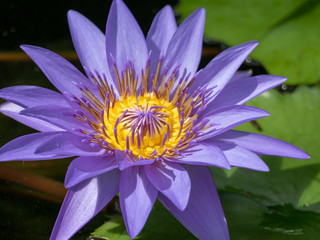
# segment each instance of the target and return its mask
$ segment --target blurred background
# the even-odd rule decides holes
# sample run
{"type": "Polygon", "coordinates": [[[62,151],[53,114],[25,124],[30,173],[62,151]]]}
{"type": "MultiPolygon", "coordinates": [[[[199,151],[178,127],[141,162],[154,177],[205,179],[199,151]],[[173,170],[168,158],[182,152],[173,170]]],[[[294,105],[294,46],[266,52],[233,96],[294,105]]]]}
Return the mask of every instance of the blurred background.
{"type": "MultiPolygon", "coordinates": [[[[289,79],[285,84],[267,92],[249,102],[249,105],[260,107],[270,112],[271,116],[242,126],[237,129],[264,134],[287,141],[301,148],[312,157],[308,160],[287,159],[276,157],[263,158],[270,168],[270,172],[264,173],[234,168],[230,171],[212,168],[212,172],[218,188],[229,226],[231,239],[318,239],[320,232],[320,155],[319,147],[320,91],[319,85],[320,73],[320,0],[271,0],[267,1],[245,0],[179,0],[170,1],[124,0],[146,35],[156,13],[167,4],[172,5],[179,23],[193,11],[201,7],[206,8],[206,19],[204,45],[200,67],[204,66],[215,56],[228,47],[252,40],[259,40],[260,44],[242,66],[241,70],[251,69],[254,75],[261,74],[285,75],[289,79]]],[[[22,44],[30,44],[47,48],[64,56],[82,71],[73,47],[68,27],[66,15],[69,9],[77,10],[88,18],[104,31],[111,0],[74,1],[11,0],[0,2],[0,88],[16,85],[35,85],[54,89],[38,68],[18,47],[22,44]]],[[[0,163],[0,239],[48,239],[65,193],[63,186],[64,176],[71,158],[51,161],[0,163]]],[[[117,198],[104,209],[104,210],[72,239],[128,239],[120,214],[117,198]]],[[[145,227],[138,239],[195,239],[157,202],[145,227]]],[[[35,131],[0,114],[0,146],[17,137],[35,131]]]]}

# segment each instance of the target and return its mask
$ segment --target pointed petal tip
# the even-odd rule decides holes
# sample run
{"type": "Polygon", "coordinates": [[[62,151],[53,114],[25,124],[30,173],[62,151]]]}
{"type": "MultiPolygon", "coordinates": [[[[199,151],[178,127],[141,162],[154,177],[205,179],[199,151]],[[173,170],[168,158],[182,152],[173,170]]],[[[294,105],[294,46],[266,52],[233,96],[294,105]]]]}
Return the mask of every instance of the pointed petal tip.
{"type": "Polygon", "coordinates": [[[255,107],[244,105],[239,105],[250,111],[251,112],[256,113],[256,119],[267,117],[271,115],[269,112],[263,109],[255,107]]]}
{"type": "Polygon", "coordinates": [[[21,47],[20,48],[24,51],[26,52],[29,47],[31,47],[31,45],[23,44],[19,46],[21,47]]]}
{"type": "Polygon", "coordinates": [[[172,5],[166,5],[163,7],[163,11],[168,11],[172,12],[173,10],[171,6],[172,5]]]}
{"type": "Polygon", "coordinates": [[[257,46],[259,43],[259,41],[248,41],[250,42],[246,42],[239,45],[233,47],[239,48],[237,47],[242,46],[239,49],[240,51],[243,50],[241,51],[245,50],[243,51],[248,52],[248,54],[254,50],[257,46]]]}
{"type": "Polygon", "coordinates": [[[281,84],[287,80],[287,77],[283,76],[275,75],[257,75],[257,77],[262,78],[268,78],[269,81],[273,81],[277,83],[276,84],[280,85],[281,84]]]}
{"type": "Polygon", "coordinates": [[[20,47],[25,53],[29,55],[29,52],[35,50],[43,50],[48,51],[47,49],[37,46],[25,44],[21,44],[23,45],[20,45],[20,47]]]}
{"type": "Polygon", "coordinates": [[[68,15],[78,14],[78,12],[74,10],[70,9],[69,11],[68,9],[67,15],[70,16],[68,15]]]}
{"type": "Polygon", "coordinates": [[[134,239],[140,232],[139,230],[139,232],[127,229],[129,237],[131,238],[129,239],[134,239]]]}
{"type": "Polygon", "coordinates": [[[29,54],[30,54],[30,52],[36,48],[38,47],[35,46],[26,44],[22,44],[21,46],[20,44],[20,47],[25,53],[26,54],[31,58],[29,54]]]}
{"type": "Polygon", "coordinates": [[[265,117],[267,117],[271,115],[268,111],[264,110],[265,109],[256,108],[259,112],[260,110],[261,115],[260,118],[265,117]]]}
{"type": "Polygon", "coordinates": [[[195,9],[195,13],[196,13],[202,16],[202,17],[206,17],[205,16],[206,11],[205,8],[200,8],[196,10],[195,9]]]}
{"type": "Polygon", "coordinates": [[[311,157],[311,156],[305,153],[305,155],[303,159],[310,159],[311,157]]]}
{"type": "Polygon", "coordinates": [[[247,42],[247,44],[252,46],[254,48],[261,42],[255,40],[247,42]]]}
{"type": "Polygon", "coordinates": [[[264,166],[262,166],[260,165],[258,169],[253,169],[252,167],[252,170],[262,172],[269,172],[270,170],[268,166],[267,165],[266,163],[264,166]]]}
{"type": "Polygon", "coordinates": [[[67,15],[68,21],[70,26],[70,21],[71,21],[75,18],[80,17],[83,15],[81,14],[77,11],[70,9],[72,10],[68,10],[67,15]]]}
{"type": "Polygon", "coordinates": [[[231,165],[227,165],[229,166],[222,167],[228,170],[231,170],[232,166],[231,168],[231,165]]]}
{"type": "Polygon", "coordinates": [[[196,10],[187,17],[190,18],[198,18],[196,19],[199,23],[200,21],[204,27],[205,18],[206,14],[206,12],[204,8],[200,8],[196,10]]]}
{"type": "Polygon", "coordinates": [[[281,80],[281,83],[285,82],[288,78],[283,76],[277,76],[279,79],[279,83],[281,80]]]}
{"type": "Polygon", "coordinates": [[[185,201],[184,203],[174,203],[178,210],[179,209],[180,211],[184,211],[185,210],[187,206],[189,201],[185,201]]]}
{"type": "Polygon", "coordinates": [[[297,155],[293,157],[295,158],[300,159],[310,159],[311,157],[311,156],[307,154],[307,153],[302,150],[298,148],[297,150],[298,150],[296,154],[297,155]]]}

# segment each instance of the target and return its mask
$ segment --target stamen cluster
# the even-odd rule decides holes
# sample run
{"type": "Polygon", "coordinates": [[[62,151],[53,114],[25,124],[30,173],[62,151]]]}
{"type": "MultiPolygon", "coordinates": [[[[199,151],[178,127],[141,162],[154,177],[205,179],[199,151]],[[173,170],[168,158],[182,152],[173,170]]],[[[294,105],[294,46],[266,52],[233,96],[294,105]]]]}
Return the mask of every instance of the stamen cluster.
{"type": "MultiPolygon", "coordinates": [[[[106,76],[90,72],[90,77],[95,84],[96,89],[89,89],[81,84],[77,84],[78,88],[83,92],[83,97],[79,98],[73,97],[72,100],[83,108],[84,112],[77,111],[74,116],[81,121],[85,122],[94,131],[90,132],[83,130],[79,131],[89,137],[91,146],[99,145],[106,149],[113,151],[117,149],[123,151],[132,156],[134,160],[165,158],[178,158],[186,154],[185,149],[193,144],[193,140],[201,134],[201,132],[212,125],[208,125],[206,120],[198,121],[198,117],[205,108],[207,98],[213,89],[206,89],[206,86],[200,87],[192,94],[188,94],[189,87],[195,79],[193,77],[189,82],[189,76],[183,77],[177,80],[178,67],[168,76],[166,72],[160,76],[161,59],[158,63],[156,72],[154,76],[149,76],[150,60],[141,75],[141,89],[138,89],[138,85],[139,77],[135,75],[133,64],[127,64],[126,69],[120,73],[115,63],[114,70],[117,85],[118,95],[111,84],[109,86],[106,76]],[[148,86],[149,77],[152,81],[152,86],[148,86]],[[97,97],[93,92],[99,92],[97,97]]],[[[88,141],[87,137],[84,141],[88,141]]]]}

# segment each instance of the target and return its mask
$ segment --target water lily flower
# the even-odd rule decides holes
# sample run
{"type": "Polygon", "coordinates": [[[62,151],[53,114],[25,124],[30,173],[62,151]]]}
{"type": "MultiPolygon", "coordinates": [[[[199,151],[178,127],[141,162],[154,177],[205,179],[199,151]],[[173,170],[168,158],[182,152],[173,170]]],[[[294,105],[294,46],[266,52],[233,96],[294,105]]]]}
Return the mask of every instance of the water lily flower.
{"type": "Polygon", "coordinates": [[[229,48],[213,59],[205,68],[197,71],[201,55],[205,12],[202,8],[194,12],[177,27],[171,6],[166,6],[155,17],[146,38],[133,16],[121,0],[113,0],[107,22],[105,35],[91,22],[77,11],[68,11],[68,18],[73,42],[86,76],[62,57],[48,50],[34,46],[26,45],[20,46],[34,61],[60,93],[36,86],[14,86],[0,90],[0,97],[8,101],[0,106],[1,113],[39,131],[15,139],[0,148],[0,161],[22,160],[27,161],[77,157],[71,163],[65,176],[65,186],[68,190],[50,239],[69,239],[102,209],[118,192],[122,214],[128,234],[132,239],[140,233],[157,198],[185,227],[199,239],[229,239],[227,224],[214,182],[208,166],[224,168],[239,167],[268,172],[268,166],[259,158],[258,154],[298,158],[308,158],[308,154],[288,143],[262,135],[232,130],[235,126],[270,115],[266,111],[243,104],[263,92],[284,82],[284,77],[267,75],[251,76],[247,73],[236,73],[238,68],[258,43],[253,41],[229,48]]]}

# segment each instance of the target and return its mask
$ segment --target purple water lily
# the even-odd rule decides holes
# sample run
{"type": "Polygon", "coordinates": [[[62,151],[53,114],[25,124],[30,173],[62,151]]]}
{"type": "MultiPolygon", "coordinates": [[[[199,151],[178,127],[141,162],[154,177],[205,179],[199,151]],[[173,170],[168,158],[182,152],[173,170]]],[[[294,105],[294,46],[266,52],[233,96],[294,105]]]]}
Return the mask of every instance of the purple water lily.
{"type": "Polygon", "coordinates": [[[268,172],[268,166],[259,158],[257,154],[299,158],[309,158],[303,151],[283,141],[257,134],[230,130],[238,125],[269,115],[266,111],[243,104],[263,92],[284,82],[284,77],[267,75],[251,76],[247,73],[236,73],[237,69],[258,43],[250,42],[227,49],[216,57],[203,69],[197,72],[201,55],[205,10],[201,9],[195,11],[177,27],[171,6],[166,6],[156,15],[146,38],[133,16],[121,0],[114,0],[108,18],[105,36],[93,23],[76,11],[69,11],[68,18],[74,45],[87,77],[67,61],[53,52],[39,47],[23,45],[22,49],[30,56],[52,83],[61,93],[34,86],[15,86],[0,90],[0,97],[8,101],[0,106],[2,113],[39,131],[35,133],[16,138],[0,149],[0,161],[53,159],[77,156],[71,163],[66,174],[65,185],[68,190],[50,239],[68,239],[91,219],[119,192],[120,206],[129,236],[133,239],[141,231],[157,198],[187,229],[200,239],[229,239],[228,228],[213,179],[208,166],[226,168],[239,167],[268,172]]]}

